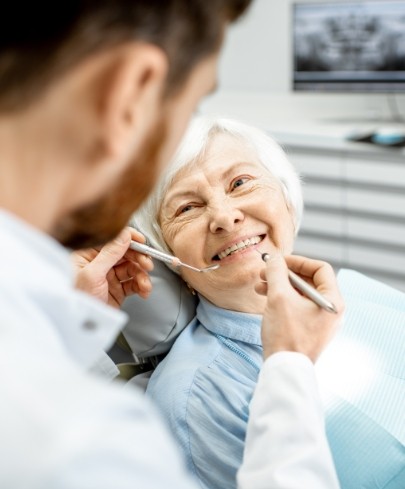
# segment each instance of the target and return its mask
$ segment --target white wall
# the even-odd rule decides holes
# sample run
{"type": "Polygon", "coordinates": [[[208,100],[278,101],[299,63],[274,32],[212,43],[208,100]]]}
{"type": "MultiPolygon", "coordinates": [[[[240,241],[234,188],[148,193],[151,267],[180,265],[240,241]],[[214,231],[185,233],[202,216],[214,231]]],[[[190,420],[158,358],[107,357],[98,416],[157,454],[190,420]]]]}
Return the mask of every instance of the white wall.
{"type": "Polygon", "coordinates": [[[291,75],[292,67],[290,17],[292,0],[254,0],[252,5],[246,16],[229,29],[220,63],[219,78],[219,93],[210,101],[208,108],[213,108],[222,95],[237,92],[245,94],[254,94],[257,101],[262,96],[271,103],[275,113],[285,109],[289,111],[317,115],[326,117],[372,119],[390,118],[396,105],[405,118],[405,95],[392,96],[371,94],[324,94],[314,93],[308,94],[291,92],[291,75]]]}
{"type": "Polygon", "coordinates": [[[289,14],[290,0],[253,0],[253,4],[245,17],[229,29],[229,33],[226,40],[220,68],[220,87],[224,90],[244,90],[278,92],[287,92],[289,88],[289,79],[291,62],[290,49],[289,14]]]}

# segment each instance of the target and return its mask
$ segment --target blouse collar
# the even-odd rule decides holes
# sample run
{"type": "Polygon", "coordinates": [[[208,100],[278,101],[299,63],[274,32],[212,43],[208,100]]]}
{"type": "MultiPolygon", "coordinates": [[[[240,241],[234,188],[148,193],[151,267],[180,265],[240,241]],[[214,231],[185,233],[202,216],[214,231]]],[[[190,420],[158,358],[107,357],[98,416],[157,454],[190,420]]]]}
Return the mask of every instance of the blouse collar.
{"type": "Polygon", "coordinates": [[[259,314],[253,314],[234,311],[220,308],[201,296],[197,309],[197,318],[204,327],[213,333],[235,340],[247,343],[261,346],[261,326],[262,316],[259,314]]]}

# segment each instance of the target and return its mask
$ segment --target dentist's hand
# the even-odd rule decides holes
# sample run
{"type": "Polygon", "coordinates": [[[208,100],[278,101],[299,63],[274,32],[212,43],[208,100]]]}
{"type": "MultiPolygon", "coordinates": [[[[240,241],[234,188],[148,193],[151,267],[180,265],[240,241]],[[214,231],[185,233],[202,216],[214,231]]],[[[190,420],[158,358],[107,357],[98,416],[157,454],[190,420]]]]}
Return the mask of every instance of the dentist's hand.
{"type": "Polygon", "coordinates": [[[100,248],[92,248],[73,252],[72,257],[74,265],[77,271],[76,287],[96,297],[114,307],[119,308],[127,296],[137,294],[144,298],[148,296],[152,288],[151,282],[148,274],[153,268],[152,259],[129,248],[131,240],[135,240],[144,243],[145,237],[133,228],[126,227],[114,240],[100,248]]]}
{"type": "Polygon", "coordinates": [[[344,308],[344,303],[339,291],[334,271],[330,265],[325,262],[310,259],[295,255],[284,257],[280,254],[273,257],[266,262],[265,268],[261,273],[262,282],[256,286],[256,292],[268,296],[262,324],[262,333],[263,353],[265,359],[272,354],[281,351],[290,351],[303,353],[315,362],[335,333],[341,321],[344,308]],[[333,314],[323,309],[294,289],[289,280],[287,267],[303,278],[336,306],[338,314],[333,314]]]}

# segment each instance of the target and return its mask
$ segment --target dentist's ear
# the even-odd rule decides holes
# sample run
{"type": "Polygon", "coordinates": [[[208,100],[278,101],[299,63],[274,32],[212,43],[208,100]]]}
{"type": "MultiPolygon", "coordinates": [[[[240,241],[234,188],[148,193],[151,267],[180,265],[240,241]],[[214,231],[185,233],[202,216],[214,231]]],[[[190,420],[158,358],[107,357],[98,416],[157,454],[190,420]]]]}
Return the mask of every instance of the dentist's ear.
{"type": "Polygon", "coordinates": [[[138,42],[120,45],[112,49],[110,64],[105,67],[100,87],[98,113],[103,150],[106,152],[105,156],[109,159],[122,161],[137,155],[144,141],[162,114],[162,102],[168,69],[168,60],[165,54],[161,49],[154,45],[138,42]]]}

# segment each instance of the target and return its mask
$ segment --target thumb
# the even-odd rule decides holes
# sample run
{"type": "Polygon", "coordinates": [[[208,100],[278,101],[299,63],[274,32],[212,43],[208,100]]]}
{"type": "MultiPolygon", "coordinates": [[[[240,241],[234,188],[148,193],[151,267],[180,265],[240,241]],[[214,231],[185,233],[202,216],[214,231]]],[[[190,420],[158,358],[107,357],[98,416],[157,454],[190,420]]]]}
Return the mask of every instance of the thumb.
{"type": "Polygon", "coordinates": [[[264,256],[264,260],[266,264],[264,272],[267,283],[267,287],[268,291],[273,291],[278,290],[278,291],[291,289],[291,286],[288,277],[288,269],[284,258],[281,253],[276,253],[278,254],[264,256]]]}
{"type": "Polygon", "coordinates": [[[115,239],[103,246],[98,254],[91,263],[92,267],[96,268],[97,272],[102,275],[106,275],[112,267],[116,265],[119,260],[124,256],[128,249],[131,241],[131,234],[128,228],[124,228],[115,239]]]}

